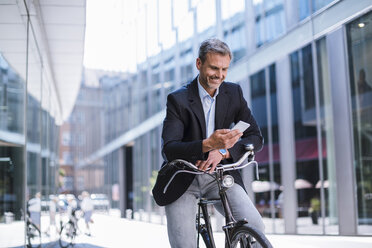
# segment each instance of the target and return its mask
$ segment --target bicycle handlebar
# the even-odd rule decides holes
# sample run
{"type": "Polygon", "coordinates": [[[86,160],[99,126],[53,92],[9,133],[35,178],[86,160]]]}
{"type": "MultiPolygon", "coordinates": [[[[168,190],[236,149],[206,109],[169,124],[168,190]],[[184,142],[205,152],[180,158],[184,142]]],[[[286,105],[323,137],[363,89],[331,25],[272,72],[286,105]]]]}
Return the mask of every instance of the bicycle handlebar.
{"type": "MultiPolygon", "coordinates": [[[[249,165],[254,164],[256,168],[256,174],[257,180],[259,179],[258,168],[258,163],[254,159],[248,162],[244,164],[243,163],[250,155],[254,158],[254,154],[253,149],[251,149],[244,153],[244,154],[237,162],[229,164],[221,164],[217,165],[215,171],[211,173],[217,173],[217,171],[222,171],[222,172],[245,168],[249,165]]],[[[171,183],[177,174],[182,173],[188,173],[197,175],[204,174],[209,172],[210,168],[209,168],[205,171],[200,170],[199,168],[192,163],[182,159],[177,159],[172,161],[168,164],[171,166],[174,165],[178,163],[181,163],[188,166],[193,171],[183,169],[181,170],[176,171],[170,179],[167,184],[164,188],[163,193],[165,193],[166,192],[168,187],[171,183]]]]}

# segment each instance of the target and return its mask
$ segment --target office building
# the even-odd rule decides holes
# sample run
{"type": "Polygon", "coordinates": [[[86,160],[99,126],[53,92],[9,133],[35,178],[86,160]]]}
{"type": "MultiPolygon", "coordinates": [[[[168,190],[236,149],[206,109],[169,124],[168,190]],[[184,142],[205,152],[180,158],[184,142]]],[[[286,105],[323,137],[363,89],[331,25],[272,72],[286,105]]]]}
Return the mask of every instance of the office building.
{"type": "MultiPolygon", "coordinates": [[[[1,0],[0,5],[0,230],[0,247],[19,247],[24,246],[27,239],[25,230],[27,211],[31,204],[30,200],[40,195],[40,200],[33,201],[39,205],[32,209],[41,211],[43,216],[48,214],[48,203],[51,195],[58,194],[60,190],[59,179],[59,128],[62,123],[70,114],[80,85],[84,44],[85,18],[85,1],[57,1],[49,0],[31,1],[1,0]]],[[[40,227],[44,232],[49,225],[49,219],[42,218],[40,227]]]]}
{"type": "Polygon", "coordinates": [[[159,38],[162,29],[160,16],[166,3],[173,8],[167,8],[171,23],[172,33],[167,39],[146,40],[144,49],[149,49],[155,41],[159,51],[153,54],[147,53],[137,67],[137,71],[114,86],[106,89],[105,123],[110,127],[103,146],[78,163],[83,166],[103,157],[106,169],[112,172],[105,183],[119,182],[121,199],[120,206],[123,216],[126,208],[133,209],[142,219],[153,222],[161,222],[163,210],[155,204],[150,194],[156,173],[162,163],[160,138],[165,109],[166,95],[170,92],[193,79],[197,74],[195,63],[199,43],[208,37],[218,37],[228,43],[234,55],[229,71],[227,80],[240,84],[250,107],[261,128],[266,144],[256,157],[259,164],[260,181],[255,180],[252,173],[246,179],[247,189],[265,220],[267,233],[299,234],[372,235],[372,176],[371,172],[372,60],[371,48],[372,26],[372,2],[368,0],[355,1],[349,0],[269,0],[255,1],[202,0],[182,5],[180,1],[155,1],[144,2],[141,6],[146,13],[161,13],[149,15],[150,21],[138,19],[139,32],[157,29],[159,38]],[[181,7],[185,14],[180,16],[178,12],[181,7]]]}

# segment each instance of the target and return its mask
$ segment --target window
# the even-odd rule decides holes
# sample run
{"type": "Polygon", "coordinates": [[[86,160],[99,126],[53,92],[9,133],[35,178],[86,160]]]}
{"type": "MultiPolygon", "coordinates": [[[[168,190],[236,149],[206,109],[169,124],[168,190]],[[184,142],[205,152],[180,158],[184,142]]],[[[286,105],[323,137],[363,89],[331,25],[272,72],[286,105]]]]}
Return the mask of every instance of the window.
{"type": "Polygon", "coordinates": [[[262,150],[256,154],[256,159],[259,164],[259,169],[260,177],[259,181],[253,181],[252,188],[255,195],[255,203],[258,210],[264,218],[271,220],[266,224],[266,231],[270,233],[282,233],[284,230],[284,222],[280,204],[279,204],[281,192],[280,189],[281,181],[278,126],[277,103],[275,63],[258,72],[250,77],[251,95],[252,103],[251,110],[262,132],[265,142],[262,150]]]}
{"type": "Polygon", "coordinates": [[[309,16],[311,14],[316,12],[324,7],[334,1],[335,0],[298,0],[299,8],[299,19],[302,20],[309,16]]]}
{"type": "Polygon", "coordinates": [[[255,26],[256,36],[256,46],[259,47],[266,43],[271,41],[275,39],[285,32],[285,20],[284,7],[283,0],[270,0],[256,1],[254,0],[253,3],[254,7],[256,27],[255,26]]]}
{"type": "Polygon", "coordinates": [[[332,121],[333,115],[331,103],[330,81],[328,75],[328,62],[325,38],[316,41],[316,54],[314,54],[311,43],[290,55],[292,87],[292,98],[294,117],[295,151],[296,167],[296,178],[294,185],[297,192],[297,232],[303,234],[324,234],[324,229],[327,234],[338,234],[337,217],[337,208],[336,201],[337,197],[335,168],[334,157],[334,145],[332,121]],[[318,68],[316,78],[314,76],[314,68],[318,68]],[[315,85],[317,82],[319,86],[317,92],[315,85]],[[319,103],[317,103],[316,95],[318,95],[319,103]],[[316,55],[317,61],[313,60],[316,55]],[[317,116],[317,111],[321,111],[317,116]],[[318,131],[321,133],[319,138],[318,131]]]}
{"type": "Polygon", "coordinates": [[[347,32],[350,73],[350,88],[352,104],[352,118],[354,146],[354,161],[356,181],[358,216],[358,232],[362,234],[367,234],[371,235],[372,203],[372,124],[372,40],[372,11],[347,25],[347,32]]]}

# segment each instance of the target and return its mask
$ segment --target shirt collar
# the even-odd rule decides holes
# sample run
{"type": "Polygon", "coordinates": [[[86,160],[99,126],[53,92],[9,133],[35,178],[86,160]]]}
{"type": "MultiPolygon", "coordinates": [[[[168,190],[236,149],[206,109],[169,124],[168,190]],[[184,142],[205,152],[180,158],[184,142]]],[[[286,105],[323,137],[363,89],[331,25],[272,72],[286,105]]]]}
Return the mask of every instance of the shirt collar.
{"type": "Polygon", "coordinates": [[[216,99],[216,98],[219,93],[219,86],[217,89],[213,97],[212,98],[209,94],[204,88],[201,84],[199,80],[199,76],[197,77],[198,85],[198,89],[200,98],[203,99],[206,97],[210,97],[211,98],[216,99]]]}

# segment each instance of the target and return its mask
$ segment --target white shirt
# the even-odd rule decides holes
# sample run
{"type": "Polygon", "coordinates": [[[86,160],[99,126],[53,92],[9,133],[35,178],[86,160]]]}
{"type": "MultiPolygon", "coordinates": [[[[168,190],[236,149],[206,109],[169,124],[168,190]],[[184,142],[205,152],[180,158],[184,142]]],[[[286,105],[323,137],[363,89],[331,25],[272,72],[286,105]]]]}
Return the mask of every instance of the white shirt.
{"type": "Polygon", "coordinates": [[[213,97],[210,96],[208,92],[204,89],[199,80],[199,75],[198,77],[198,88],[199,94],[203,108],[206,124],[206,137],[204,138],[208,138],[214,131],[215,127],[215,110],[216,98],[219,92],[219,88],[218,87],[213,97]]]}
{"type": "Polygon", "coordinates": [[[31,212],[40,212],[41,210],[41,202],[40,198],[36,197],[31,199],[30,199],[28,203],[28,210],[31,212]]]}
{"type": "Polygon", "coordinates": [[[84,212],[88,211],[92,211],[94,209],[94,205],[93,202],[90,197],[84,197],[81,203],[81,208],[84,212]]]}

